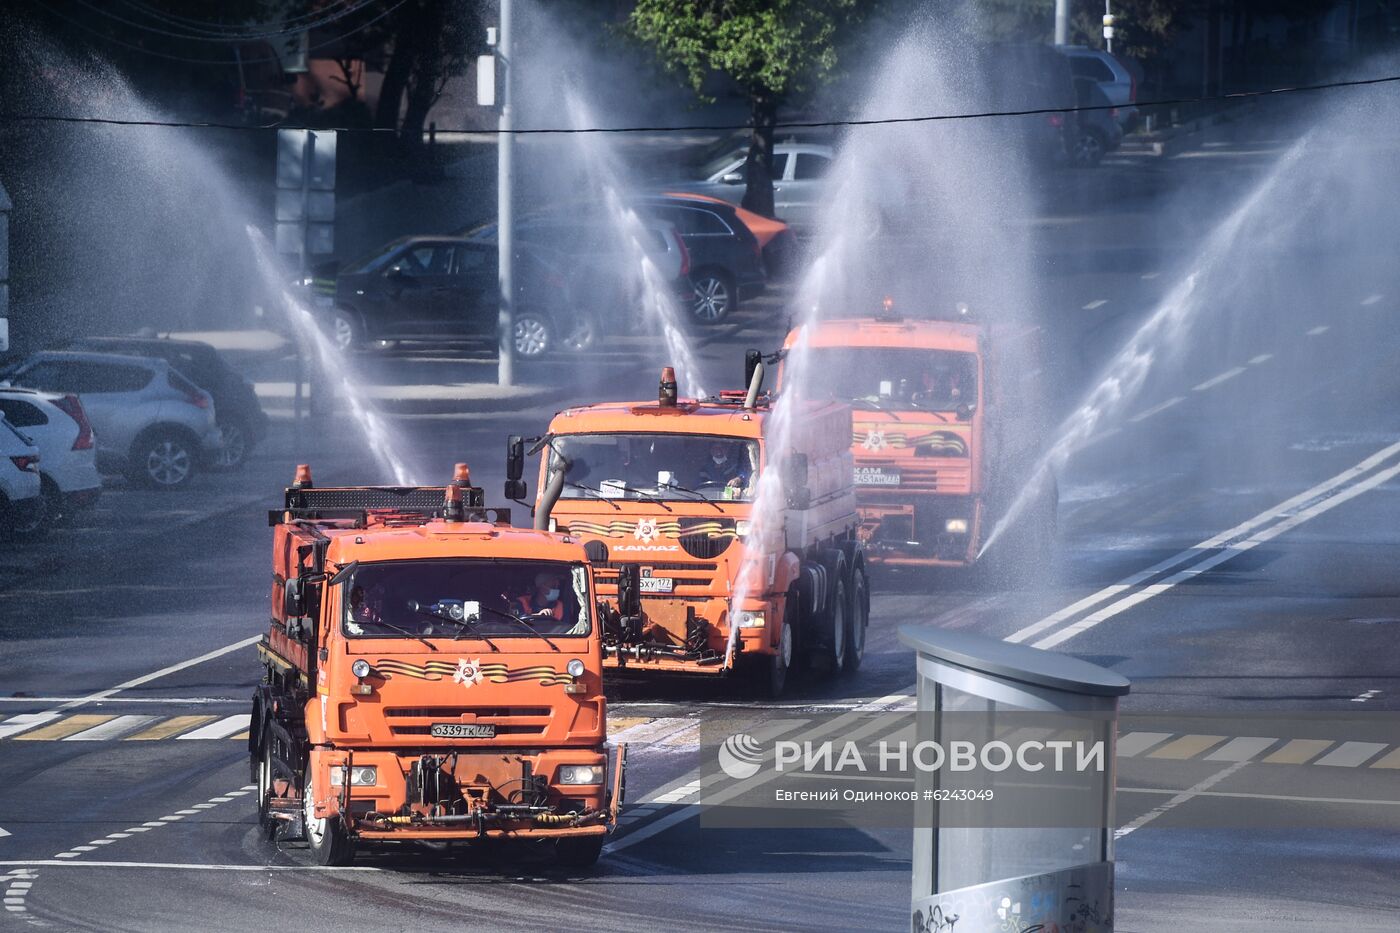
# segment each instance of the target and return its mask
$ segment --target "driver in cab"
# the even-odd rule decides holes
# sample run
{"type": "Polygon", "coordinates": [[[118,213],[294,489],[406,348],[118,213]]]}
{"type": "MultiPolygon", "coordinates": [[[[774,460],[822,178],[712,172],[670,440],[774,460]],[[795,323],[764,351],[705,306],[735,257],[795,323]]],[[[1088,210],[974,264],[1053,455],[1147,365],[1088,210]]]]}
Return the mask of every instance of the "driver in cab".
{"type": "Polygon", "coordinates": [[[545,617],[560,621],[564,618],[565,607],[562,597],[560,575],[543,570],[534,577],[534,585],[531,591],[516,598],[513,608],[523,617],[545,617]]]}
{"type": "Polygon", "coordinates": [[[749,479],[749,469],[741,463],[734,445],[717,441],[710,444],[709,456],[698,471],[699,486],[711,485],[724,487],[726,499],[737,495],[737,491],[747,486],[749,479]]]}

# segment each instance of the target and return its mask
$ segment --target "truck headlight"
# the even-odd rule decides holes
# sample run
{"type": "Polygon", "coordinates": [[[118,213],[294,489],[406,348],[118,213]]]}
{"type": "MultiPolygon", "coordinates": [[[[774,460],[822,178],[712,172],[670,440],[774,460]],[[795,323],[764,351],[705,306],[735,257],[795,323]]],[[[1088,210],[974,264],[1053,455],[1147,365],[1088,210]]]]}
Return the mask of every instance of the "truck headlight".
{"type": "Polygon", "coordinates": [[[967,519],[957,518],[953,519],[949,519],[945,521],[945,532],[952,534],[967,534],[969,525],[967,519]]]}
{"type": "Polygon", "coordinates": [[[589,785],[601,783],[604,769],[595,766],[579,765],[564,765],[559,768],[558,775],[558,783],[562,785],[589,785]]]}
{"type": "MultiPolygon", "coordinates": [[[[377,784],[377,766],[355,766],[350,768],[351,786],[373,786],[377,784]]],[[[331,785],[335,787],[343,786],[345,770],[344,766],[331,766],[331,785]]]]}
{"type": "Polygon", "coordinates": [[[372,672],[372,667],[366,660],[362,659],[355,660],[351,667],[352,674],[359,679],[363,679],[369,676],[372,672]]]}
{"type": "Polygon", "coordinates": [[[765,627],[766,623],[765,613],[761,610],[755,611],[742,610],[737,613],[737,618],[740,629],[752,629],[765,627]]]}
{"type": "Polygon", "coordinates": [[[738,537],[745,537],[750,533],[752,525],[750,520],[739,519],[735,523],[735,535],[738,537]]]}
{"type": "Polygon", "coordinates": [[[567,673],[572,677],[576,679],[582,677],[585,672],[585,664],[579,659],[571,659],[566,666],[567,673]]]}

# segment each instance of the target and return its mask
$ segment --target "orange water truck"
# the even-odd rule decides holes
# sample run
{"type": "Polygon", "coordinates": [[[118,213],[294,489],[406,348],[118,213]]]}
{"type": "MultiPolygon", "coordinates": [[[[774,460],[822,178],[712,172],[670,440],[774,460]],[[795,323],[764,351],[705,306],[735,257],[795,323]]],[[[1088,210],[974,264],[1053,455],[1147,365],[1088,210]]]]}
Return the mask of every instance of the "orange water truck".
{"type": "Polygon", "coordinates": [[[493,839],[536,843],[566,865],[595,863],[622,806],[625,749],[606,745],[606,704],[602,687],[602,629],[592,560],[604,551],[571,534],[511,527],[509,509],[488,507],[463,464],[449,485],[428,487],[317,487],[304,465],[268,520],[273,530],[272,610],[269,631],[258,646],[264,676],[253,697],[249,744],[260,822],[269,837],[305,840],[317,864],[349,863],[357,846],[410,841],[473,844],[493,839]]]}

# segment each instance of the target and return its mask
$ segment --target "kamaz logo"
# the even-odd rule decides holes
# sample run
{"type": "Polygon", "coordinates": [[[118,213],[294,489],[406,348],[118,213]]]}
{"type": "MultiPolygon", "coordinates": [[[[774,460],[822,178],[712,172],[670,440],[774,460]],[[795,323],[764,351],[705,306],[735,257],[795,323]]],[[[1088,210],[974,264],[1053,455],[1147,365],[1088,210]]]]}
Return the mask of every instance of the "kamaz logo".
{"type": "Polygon", "coordinates": [[[619,545],[610,549],[619,552],[637,551],[648,552],[668,552],[680,550],[680,547],[675,545],[619,545]]]}

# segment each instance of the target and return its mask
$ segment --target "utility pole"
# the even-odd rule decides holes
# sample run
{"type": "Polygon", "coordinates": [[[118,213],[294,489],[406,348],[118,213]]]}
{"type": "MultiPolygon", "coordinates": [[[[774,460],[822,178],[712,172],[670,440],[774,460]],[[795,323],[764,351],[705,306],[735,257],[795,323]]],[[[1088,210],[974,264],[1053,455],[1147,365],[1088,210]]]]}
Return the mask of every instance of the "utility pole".
{"type": "Polygon", "coordinates": [[[1069,0],[1056,0],[1055,5],[1054,34],[1054,44],[1059,45],[1068,45],[1069,7],[1069,0]]]}
{"type": "Polygon", "coordinates": [[[1115,34],[1115,19],[1112,13],[1110,4],[1112,0],[1105,0],[1104,9],[1104,13],[1102,21],[1103,27],[1103,34],[1105,41],[1106,51],[1112,54],[1113,48],[1113,41],[1115,34]]]}
{"type": "Polygon", "coordinates": [[[512,167],[513,157],[512,109],[512,0],[499,0],[499,29],[495,54],[499,63],[498,178],[498,223],[497,228],[499,295],[498,328],[498,384],[503,387],[513,385],[513,303],[515,292],[513,281],[513,238],[512,167]]]}

